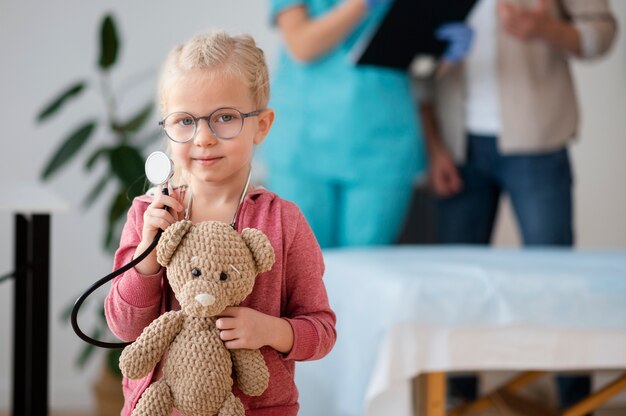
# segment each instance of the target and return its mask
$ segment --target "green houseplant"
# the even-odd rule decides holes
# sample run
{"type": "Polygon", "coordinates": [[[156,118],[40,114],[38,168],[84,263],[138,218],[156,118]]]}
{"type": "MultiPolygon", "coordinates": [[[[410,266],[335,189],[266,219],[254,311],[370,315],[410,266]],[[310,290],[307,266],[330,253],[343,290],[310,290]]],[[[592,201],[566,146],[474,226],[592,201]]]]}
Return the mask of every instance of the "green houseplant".
{"type": "MultiPolygon", "coordinates": [[[[101,19],[99,34],[99,54],[95,79],[90,80],[84,79],[73,82],[46,105],[37,115],[37,122],[43,122],[58,113],[70,102],[78,98],[85,92],[95,88],[102,99],[102,107],[91,117],[74,127],[53,153],[40,174],[43,181],[48,180],[68,164],[81,158],[88,175],[95,176],[94,167],[100,163],[106,167],[104,172],[96,180],[92,189],[86,196],[83,203],[86,209],[102,196],[106,188],[115,188],[108,204],[108,211],[106,215],[106,227],[103,242],[104,249],[112,253],[119,238],[123,219],[135,196],[142,194],[145,188],[144,165],[144,150],[161,135],[158,128],[146,132],[145,125],[153,111],[154,103],[151,98],[145,105],[126,117],[120,114],[118,106],[118,97],[111,85],[110,74],[118,60],[120,41],[114,18],[110,13],[101,19]],[[100,141],[90,153],[86,153],[87,144],[100,141]]],[[[109,334],[104,314],[102,299],[100,305],[93,308],[97,315],[93,328],[88,332],[92,338],[99,339],[109,334]]],[[[106,350],[105,368],[118,379],[116,389],[121,390],[119,380],[121,376],[118,366],[120,350],[106,350]]],[[[81,368],[88,362],[97,349],[91,345],[85,345],[75,363],[81,368]]],[[[68,322],[74,302],[63,312],[63,319],[68,322]]],[[[109,414],[100,406],[99,415],[109,414]]],[[[119,408],[112,410],[119,415],[119,408]]],[[[96,386],[96,390],[103,388],[96,386]]]]}
{"type": "MultiPolygon", "coordinates": [[[[112,15],[106,15],[102,20],[100,27],[100,49],[95,86],[99,86],[104,107],[93,117],[74,127],[50,158],[41,174],[42,180],[48,180],[62,168],[79,156],[85,145],[99,137],[103,143],[84,158],[84,166],[88,173],[92,173],[97,163],[104,163],[107,168],[84,200],[85,207],[89,207],[103,192],[108,186],[114,186],[116,190],[108,205],[107,226],[104,241],[105,248],[112,251],[115,247],[119,233],[120,224],[134,197],[142,193],[145,187],[143,150],[161,135],[158,128],[146,133],[143,128],[153,111],[154,103],[151,99],[141,108],[129,117],[123,117],[119,114],[117,97],[111,85],[110,73],[117,61],[120,44],[115,22],[112,15]]],[[[37,121],[42,122],[61,110],[66,103],[79,97],[84,91],[94,87],[94,82],[80,80],[73,83],[52,100],[43,109],[37,116],[37,121]]]]}

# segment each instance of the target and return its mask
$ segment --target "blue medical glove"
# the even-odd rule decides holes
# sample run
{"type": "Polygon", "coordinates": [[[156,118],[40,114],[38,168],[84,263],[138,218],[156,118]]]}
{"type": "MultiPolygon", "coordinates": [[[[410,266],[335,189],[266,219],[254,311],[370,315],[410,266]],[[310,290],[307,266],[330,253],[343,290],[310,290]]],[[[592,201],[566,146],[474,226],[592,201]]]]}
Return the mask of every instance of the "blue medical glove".
{"type": "Polygon", "coordinates": [[[376,7],[385,5],[390,3],[394,0],[364,0],[364,2],[369,9],[375,8],[376,7]]]}
{"type": "Polygon", "coordinates": [[[443,24],[437,28],[435,35],[437,39],[448,42],[448,45],[442,56],[442,59],[450,63],[456,63],[464,59],[470,51],[474,35],[473,29],[463,22],[451,22],[443,24]]]}

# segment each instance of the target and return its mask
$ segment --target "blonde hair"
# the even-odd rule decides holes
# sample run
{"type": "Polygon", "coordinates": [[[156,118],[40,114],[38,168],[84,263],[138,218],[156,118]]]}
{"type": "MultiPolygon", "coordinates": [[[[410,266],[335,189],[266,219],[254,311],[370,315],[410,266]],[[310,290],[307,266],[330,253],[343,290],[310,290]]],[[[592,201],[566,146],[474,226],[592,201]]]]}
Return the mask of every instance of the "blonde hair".
{"type": "MultiPolygon", "coordinates": [[[[170,52],[163,65],[159,81],[158,93],[161,112],[165,117],[166,105],[166,96],[169,88],[189,71],[199,70],[218,71],[224,75],[236,77],[244,82],[248,88],[252,99],[258,110],[267,108],[269,97],[269,75],[264,53],[262,49],[258,47],[252,36],[244,34],[232,36],[221,30],[214,31],[197,35],[185,43],[177,46],[170,52]]],[[[180,185],[187,183],[186,173],[176,166],[172,183],[180,185]]],[[[171,153],[170,143],[167,139],[168,154],[171,153]]]]}
{"type": "Polygon", "coordinates": [[[163,116],[166,106],[166,94],[172,83],[189,71],[196,70],[218,70],[223,74],[238,77],[247,85],[253,100],[258,109],[266,109],[269,98],[269,75],[264,53],[256,44],[252,36],[244,34],[236,36],[232,36],[221,30],[214,31],[197,35],[185,43],[177,46],[170,52],[163,66],[159,83],[159,100],[163,116]]]}

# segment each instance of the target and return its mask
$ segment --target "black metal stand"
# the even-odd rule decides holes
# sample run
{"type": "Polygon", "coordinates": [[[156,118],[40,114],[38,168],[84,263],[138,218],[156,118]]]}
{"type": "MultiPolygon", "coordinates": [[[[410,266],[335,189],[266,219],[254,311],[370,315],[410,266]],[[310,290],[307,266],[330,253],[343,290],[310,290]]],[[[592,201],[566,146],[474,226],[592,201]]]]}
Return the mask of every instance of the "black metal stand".
{"type": "Polygon", "coordinates": [[[14,313],[14,333],[13,402],[13,416],[21,416],[48,415],[48,365],[49,287],[50,223],[50,215],[32,215],[28,217],[21,214],[15,214],[15,276],[14,313]]]}

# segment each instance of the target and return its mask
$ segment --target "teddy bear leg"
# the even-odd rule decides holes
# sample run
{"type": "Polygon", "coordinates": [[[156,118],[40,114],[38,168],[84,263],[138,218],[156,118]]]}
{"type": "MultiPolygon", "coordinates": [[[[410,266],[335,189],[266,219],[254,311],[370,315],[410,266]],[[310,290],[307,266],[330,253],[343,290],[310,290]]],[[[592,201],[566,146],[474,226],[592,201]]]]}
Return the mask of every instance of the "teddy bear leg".
{"type": "Polygon", "coordinates": [[[219,411],[218,416],[245,416],[245,410],[243,405],[239,399],[231,392],[229,392],[223,404],[219,411]]]}
{"type": "Polygon", "coordinates": [[[132,416],[170,416],[173,408],[173,396],[169,386],[162,379],[150,385],[142,395],[135,408],[132,413],[132,416]]]}

